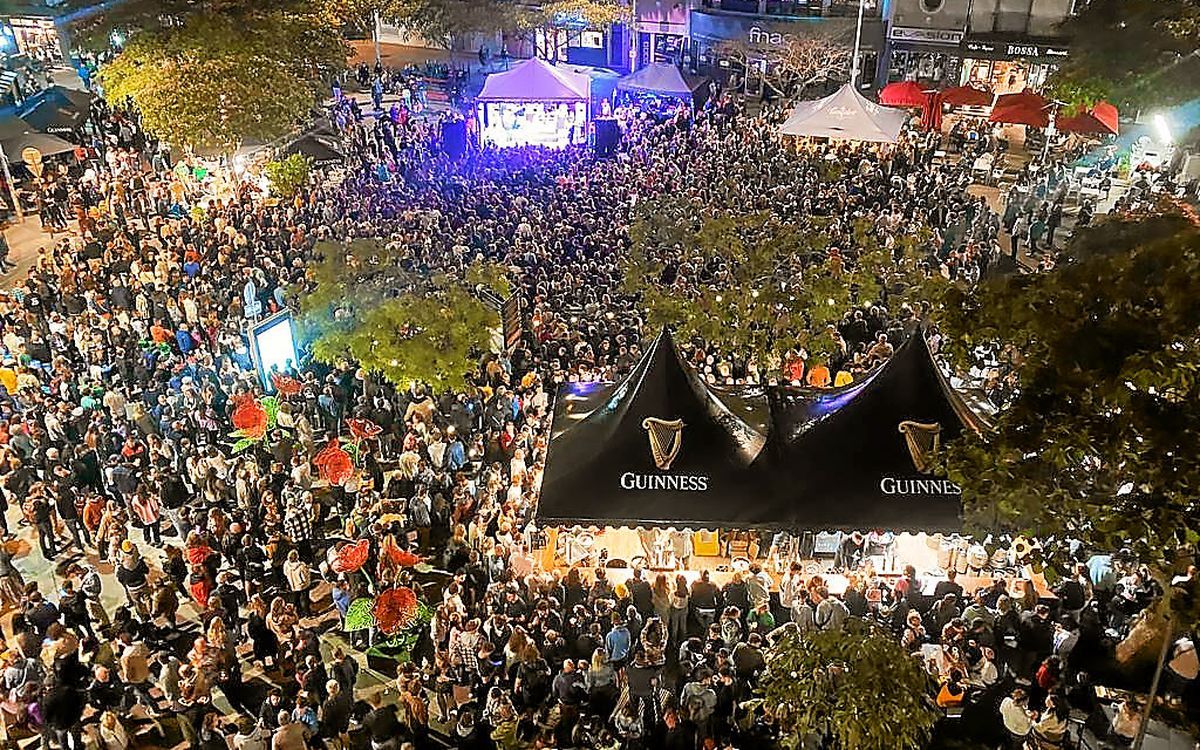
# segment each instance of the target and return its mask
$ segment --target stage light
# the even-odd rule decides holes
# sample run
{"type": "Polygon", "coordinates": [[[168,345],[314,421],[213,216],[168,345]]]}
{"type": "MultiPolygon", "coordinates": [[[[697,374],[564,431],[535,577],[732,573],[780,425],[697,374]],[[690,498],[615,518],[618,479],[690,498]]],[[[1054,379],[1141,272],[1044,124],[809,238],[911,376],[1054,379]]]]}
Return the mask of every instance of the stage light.
{"type": "Polygon", "coordinates": [[[1156,113],[1152,118],[1156,133],[1161,143],[1168,144],[1173,143],[1173,136],[1168,122],[1165,116],[1160,113],[1156,113]]]}

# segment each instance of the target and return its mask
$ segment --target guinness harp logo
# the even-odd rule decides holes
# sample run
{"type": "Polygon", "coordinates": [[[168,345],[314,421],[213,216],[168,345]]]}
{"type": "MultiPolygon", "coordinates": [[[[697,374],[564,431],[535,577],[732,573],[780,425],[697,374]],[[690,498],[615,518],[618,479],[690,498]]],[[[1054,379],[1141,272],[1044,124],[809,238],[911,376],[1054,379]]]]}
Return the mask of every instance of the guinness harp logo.
{"type": "Polygon", "coordinates": [[[641,424],[647,433],[653,459],[658,469],[667,471],[677,456],[681,447],[681,431],[684,426],[683,420],[665,420],[653,417],[646,417],[641,424]]]}
{"type": "Polygon", "coordinates": [[[929,473],[932,468],[932,464],[940,445],[940,437],[941,427],[939,423],[921,423],[907,420],[899,422],[898,431],[903,434],[915,468],[922,473],[929,473]]]}

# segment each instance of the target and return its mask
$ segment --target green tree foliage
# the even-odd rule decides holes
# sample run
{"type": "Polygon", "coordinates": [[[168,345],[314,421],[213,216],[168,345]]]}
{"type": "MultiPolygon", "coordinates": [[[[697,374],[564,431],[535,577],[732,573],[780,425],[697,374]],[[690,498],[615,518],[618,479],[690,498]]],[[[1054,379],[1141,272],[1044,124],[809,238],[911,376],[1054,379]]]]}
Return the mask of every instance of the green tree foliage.
{"type": "Polygon", "coordinates": [[[884,300],[891,307],[929,297],[938,281],[928,278],[917,251],[924,237],[901,237],[895,251],[884,246],[867,220],[855,224],[853,248],[840,248],[840,259],[833,259],[827,219],[813,217],[803,224],[786,223],[768,211],[748,213],[727,212],[712,218],[678,221],[668,199],[645,204],[631,231],[632,247],[625,262],[626,291],[641,295],[651,329],[669,325],[685,338],[697,337],[735,356],[751,357],[771,374],[779,372],[786,351],[802,348],[818,360],[828,360],[836,345],[827,328],[856,306],[884,300]],[[727,269],[705,285],[662,284],[666,256],[675,252],[678,247],[695,268],[723,266],[727,269]]]}
{"type": "Polygon", "coordinates": [[[345,244],[325,242],[317,247],[317,260],[309,268],[309,284],[300,297],[302,338],[311,341],[315,359],[330,363],[348,360],[399,385],[415,381],[429,384],[439,389],[461,389],[467,385],[466,376],[475,370],[481,356],[491,349],[491,332],[500,322],[498,311],[477,296],[479,286],[505,297],[509,290],[503,267],[479,263],[470,267],[461,279],[439,274],[428,276],[400,268],[401,250],[372,240],[360,240],[345,244]]]}
{"type": "Polygon", "coordinates": [[[1020,384],[1014,398],[998,414],[992,431],[963,437],[949,445],[942,458],[949,477],[962,486],[968,524],[976,531],[1012,530],[1042,539],[1051,573],[1067,559],[1066,539],[1082,540],[1089,548],[1106,551],[1128,548],[1164,586],[1194,558],[1200,535],[1200,458],[1194,448],[1200,436],[1200,299],[1200,230],[1179,215],[1107,221],[1080,236],[1069,249],[1075,260],[1046,273],[1005,277],[983,285],[974,295],[951,290],[941,318],[960,368],[977,362],[981,352],[1010,352],[1020,384]]]}
{"type": "Polygon", "coordinates": [[[107,97],[114,102],[130,101],[142,115],[146,129],[173,144],[198,149],[229,151],[248,138],[269,142],[287,133],[306,116],[329,76],[346,63],[347,47],[326,19],[301,7],[291,9],[272,3],[251,6],[219,1],[211,12],[197,12],[181,17],[177,24],[143,30],[132,35],[122,53],[100,69],[100,79],[107,97]]]}
{"type": "Polygon", "coordinates": [[[759,681],[760,706],[771,714],[780,728],[783,747],[796,748],[809,736],[829,738],[826,747],[842,750],[913,750],[924,747],[939,716],[929,700],[930,682],[919,661],[906,652],[888,632],[859,618],[849,618],[843,631],[821,631],[802,634],[789,627],[766,654],[766,668],[759,681]]]}
{"type": "Polygon", "coordinates": [[[304,155],[298,153],[268,162],[265,167],[267,178],[274,193],[284,198],[289,198],[295,195],[298,190],[306,184],[312,167],[312,160],[304,155]]]}
{"type": "Polygon", "coordinates": [[[1174,104],[1200,95],[1200,3],[1195,0],[1091,0],[1080,12],[1065,23],[1063,29],[1072,39],[1072,52],[1053,77],[1052,84],[1055,96],[1073,105],[1089,105],[1100,99],[1107,99],[1118,106],[1141,108],[1174,104]]]}

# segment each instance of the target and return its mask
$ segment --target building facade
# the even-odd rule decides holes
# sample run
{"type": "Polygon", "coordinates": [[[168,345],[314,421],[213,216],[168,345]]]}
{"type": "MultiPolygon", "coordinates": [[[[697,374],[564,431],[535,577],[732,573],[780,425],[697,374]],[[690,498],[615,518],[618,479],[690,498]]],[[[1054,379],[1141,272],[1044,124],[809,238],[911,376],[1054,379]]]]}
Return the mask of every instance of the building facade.
{"type": "MultiPolygon", "coordinates": [[[[697,71],[724,81],[736,78],[750,95],[758,92],[756,81],[770,64],[773,51],[797,37],[821,35],[837,39],[849,47],[853,46],[857,23],[858,3],[854,0],[703,0],[702,4],[691,8],[687,16],[686,34],[672,45],[682,47],[679,59],[697,71]],[[748,60],[746,65],[727,53],[730,42],[745,51],[748,60]]],[[[864,90],[875,85],[885,45],[883,6],[878,0],[865,0],[859,64],[859,84],[864,90]]]]}
{"type": "Polygon", "coordinates": [[[1055,66],[1071,54],[1069,45],[1060,27],[1073,13],[1078,0],[891,0],[888,19],[886,56],[882,66],[887,81],[911,80],[938,86],[974,84],[1002,94],[1041,87],[1055,66]]]}

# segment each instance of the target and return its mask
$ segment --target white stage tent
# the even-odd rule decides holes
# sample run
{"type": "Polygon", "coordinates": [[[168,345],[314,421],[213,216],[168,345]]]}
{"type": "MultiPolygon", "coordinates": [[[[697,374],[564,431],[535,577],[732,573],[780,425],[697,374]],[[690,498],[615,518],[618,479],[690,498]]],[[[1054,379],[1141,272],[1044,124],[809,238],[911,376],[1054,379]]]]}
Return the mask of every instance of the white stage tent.
{"type": "Polygon", "coordinates": [[[589,101],[591,81],[588,75],[558,68],[541,58],[532,58],[516,65],[511,70],[489,74],[480,94],[476,97],[476,101],[589,101]]]}
{"type": "Polygon", "coordinates": [[[909,114],[902,110],[882,106],[861,96],[850,84],[846,84],[835,93],[818,100],[800,102],[781,126],[779,131],[785,135],[832,138],[859,141],[895,143],[898,139],[899,134],[909,114]]]}
{"type": "Polygon", "coordinates": [[[534,58],[520,63],[508,71],[490,74],[476,100],[480,126],[479,130],[481,144],[503,148],[530,145],[558,148],[586,143],[590,118],[591,79],[587,75],[558,68],[541,59],[534,58]]]}

